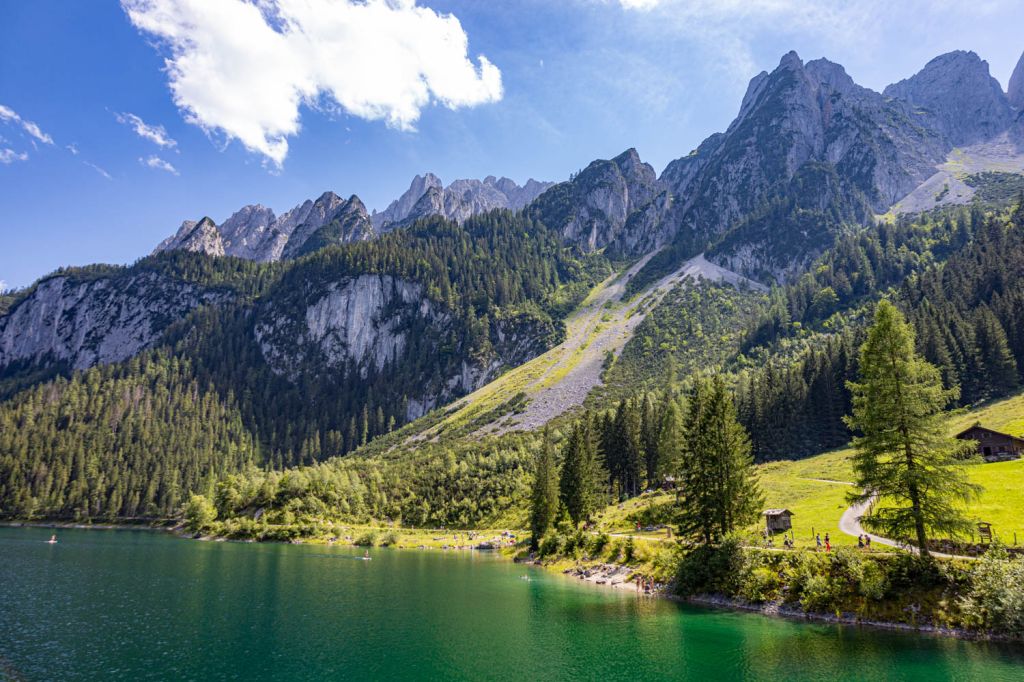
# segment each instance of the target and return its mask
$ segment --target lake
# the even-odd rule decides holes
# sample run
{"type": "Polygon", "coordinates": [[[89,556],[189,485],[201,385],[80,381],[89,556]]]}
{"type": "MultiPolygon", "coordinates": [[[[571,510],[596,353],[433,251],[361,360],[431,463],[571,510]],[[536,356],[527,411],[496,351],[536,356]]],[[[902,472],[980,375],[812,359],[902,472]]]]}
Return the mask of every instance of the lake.
{"type": "Polygon", "coordinates": [[[85,679],[469,679],[476,680],[611,679],[922,680],[1024,680],[1024,647],[962,641],[875,630],[788,621],[750,614],[700,609],[590,585],[503,560],[489,553],[373,549],[371,562],[359,560],[362,550],[316,546],[197,542],[145,531],[59,530],[59,544],[47,545],[50,529],[0,527],[0,675],[16,680],[85,679]]]}

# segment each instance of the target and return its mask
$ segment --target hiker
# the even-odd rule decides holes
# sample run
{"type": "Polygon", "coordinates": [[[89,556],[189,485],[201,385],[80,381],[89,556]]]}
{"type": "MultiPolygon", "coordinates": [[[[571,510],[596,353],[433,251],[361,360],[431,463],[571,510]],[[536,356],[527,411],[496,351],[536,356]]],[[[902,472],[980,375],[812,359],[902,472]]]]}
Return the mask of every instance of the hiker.
{"type": "Polygon", "coordinates": [[[815,538],[816,542],[816,549],[820,551],[822,547],[822,540],[820,534],[821,533],[817,533],[815,538]]]}
{"type": "Polygon", "coordinates": [[[864,536],[865,540],[865,547],[870,550],[871,543],[871,539],[869,535],[865,534],[864,536]]]}
{"type": "Polygon", "coordinates": [[[862,549],[865,547],[863,535],[858,535],[858,548],[862,549]]]}

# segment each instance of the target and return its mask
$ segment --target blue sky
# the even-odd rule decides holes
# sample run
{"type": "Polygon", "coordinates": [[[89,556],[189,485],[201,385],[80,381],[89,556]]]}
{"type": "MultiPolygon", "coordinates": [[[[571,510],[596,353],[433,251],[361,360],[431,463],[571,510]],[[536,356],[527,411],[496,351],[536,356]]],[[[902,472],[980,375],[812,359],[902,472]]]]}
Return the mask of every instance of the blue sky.
{"type": "Polygon", "coordinates": [[[69,2],[65,0],[0,0],[0,206],[4,217],[0,243],[0,283],[18,288],[61,266],[99,262],[128,263],[147,253],[185,219],[208,215],[219,222],[245,203],[262,203],[280,212],[325,190],[359,195],[370,208],[382,209],[407,187],[412,175],[430,170],[445,180],[503,174],[516,179],[562,180],[595,158],[608,158],[633,145],[658,170],[730,123],[750,78],[793,48],[806,60],[824,56],[843,64],[858,83],[876,89],[914,73],[932,57],[955,48],[978,51],[1004,86],[1024,46],[1024,2],[996,0],[919,2],[748,0],[389,0],[265,0],[262,15],[242,0],[144,0],[69,2]]]}

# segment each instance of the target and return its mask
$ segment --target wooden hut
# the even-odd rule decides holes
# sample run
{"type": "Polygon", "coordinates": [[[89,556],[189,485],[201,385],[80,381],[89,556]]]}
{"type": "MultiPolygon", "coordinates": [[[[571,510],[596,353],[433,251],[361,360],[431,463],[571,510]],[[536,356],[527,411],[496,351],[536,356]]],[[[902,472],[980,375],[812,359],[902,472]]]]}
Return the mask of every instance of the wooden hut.
{"type": "Polygon", "coordinates": [[[762,513],[766,521],[766,531],[769,533],[784,532],[789,531],[792,527],[791,517],[794,515],[789,509],[768,509],[762,513]]]}
{"type": "Polygon", "coordinates": [[[1024,439],[983,427],[980,423],[976,424],[956,435],[961,440],[975,440],[978,453],[988,462],[1006,461],[1020,458],[1024,450],[1024,439]]]}

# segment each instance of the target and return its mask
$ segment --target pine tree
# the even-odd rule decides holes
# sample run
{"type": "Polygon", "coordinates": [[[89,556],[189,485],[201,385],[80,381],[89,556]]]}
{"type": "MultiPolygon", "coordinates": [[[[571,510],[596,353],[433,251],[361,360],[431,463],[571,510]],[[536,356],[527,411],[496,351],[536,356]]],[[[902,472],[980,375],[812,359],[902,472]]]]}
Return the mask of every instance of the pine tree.
{"type": "Polygon", "coordinates": [[[545,428],[543,447],[537,459],[533,493],[531,499],[531,547],[537,550],[541,538],[545,535],[555,522],[559,505],[559,478],[553,450],[549,440],[547,431],[545,428]]]}
{"type": "Polygon", "coordinates": [[[756,479],[749,437],[737,418],[735,406],[722,377],[711,380],[701,379],[693,390],[683,424],[684,441],[680,480],[682,496],[679,514],[681,535],[697,538],[708,544],[719,541],[729,533],[754,521],[764,498],[756,479]]]}
{"type": "Polygon", "coordinates": [[[560,500],[575,525],[588,520],[596,508],[598,493],[596,486],[598,476],[596,450],[590,432],[590,424],[586,419],[577,423],[565,445],[559,492],[560,500]]]}
{"type": "Polygon", "coordinates": [[[955,457],[964,449],[964,443],[947,435],[945,408],[958,394],[957,388],[943,389],[938,369],[916,355],[913,330],[893,303],[883,299],[877,306],[874,322],[860,351],[860,382],[848,384],[853,396],[853,415],[847,418],[848,425],[861,433],[853,440],[856,451],[853,462],[860,494],[850,496],[851,501],[858,503],[877,500],[874,509],[862,518],[867,527],[898,540],[916,539],[922,557],[928,557],[927,541],[930,532],[958,533],[970,527],[959,505],[976,494],[979,489],[968,482],[955,457]]]}

